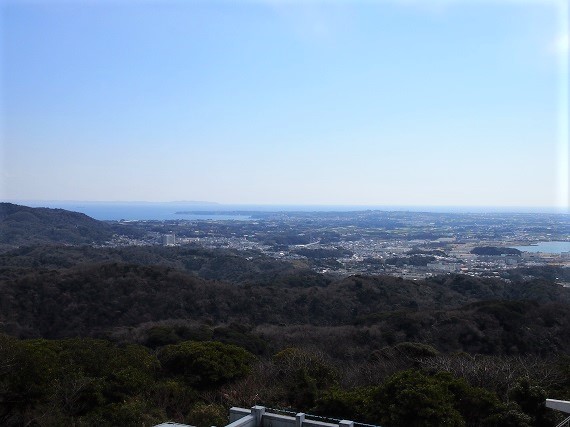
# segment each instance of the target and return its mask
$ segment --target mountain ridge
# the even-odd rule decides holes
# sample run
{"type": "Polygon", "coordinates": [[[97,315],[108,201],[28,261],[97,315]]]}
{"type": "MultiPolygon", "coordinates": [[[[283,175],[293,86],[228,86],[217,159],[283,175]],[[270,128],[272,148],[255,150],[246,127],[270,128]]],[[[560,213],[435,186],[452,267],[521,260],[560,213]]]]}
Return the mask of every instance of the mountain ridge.
{"type": "Polygon", "coordinates": [[[84,214],[63,209],[43,208],[36,208],[3,202],[0,205],[0,249],[10,249],[24,245],[37,244],[85,244],[100,243],[111,238],[113,233],[110,226],[101,221],[92,218],[84,214]]]}

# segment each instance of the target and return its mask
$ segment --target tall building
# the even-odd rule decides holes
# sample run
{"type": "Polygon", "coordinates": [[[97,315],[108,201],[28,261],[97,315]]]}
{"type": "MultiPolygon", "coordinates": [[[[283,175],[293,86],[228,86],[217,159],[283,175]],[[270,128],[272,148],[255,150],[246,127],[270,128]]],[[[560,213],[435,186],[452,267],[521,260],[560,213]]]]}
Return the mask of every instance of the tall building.
{"type": "Polygon", "coordinates": [[[171,246],[175,245],[175,234],[171,233],[173,234],[167,234],[163,235],[163,245],[166,246],[171,246]]]}

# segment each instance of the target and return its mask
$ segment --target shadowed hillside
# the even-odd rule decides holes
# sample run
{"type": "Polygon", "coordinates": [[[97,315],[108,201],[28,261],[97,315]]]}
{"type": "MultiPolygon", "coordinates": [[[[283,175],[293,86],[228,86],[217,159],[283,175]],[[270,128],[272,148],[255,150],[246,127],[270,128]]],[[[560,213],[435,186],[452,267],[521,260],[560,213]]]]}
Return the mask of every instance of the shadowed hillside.
{"type": "Polygon", "coordinates": [[[90,244],[94,242],[101,242],[111,238],[112,234],[111,229],[107,224],[96,220],[84,214],[61,209],[39,208],[33,208],[7,203],[0,203],[0,249],[7,249],[18,246],[42,243],[61,244],[90,244]]]}
{"type": "Polygon", "coordinates": [[[200,278],[170,267],[127,264],[114,262],[55,269],[4,268],[0,271],[1,321],[5,332],[16,336],[56,338],[74,336],[108,336],[114,329],[167,320],[208,322],[212,324],[232,323],[251,325],[306,325],[307,329],[353,325],[354,331],[369,336],[363,342],[372,348],[404,341],[427,342],[444,351],[462,350],[475,353],[512,354],[570,350],[564,337],[570,335],[570,316],[567,309],[570,291],[555,284],[538,280],[522,284],[460,276],[413,282],[391,277],[354,276],[333,282],[325,286],[316,286],[301,275],[280,276],[276,283],[238,284],[200,278]]]}

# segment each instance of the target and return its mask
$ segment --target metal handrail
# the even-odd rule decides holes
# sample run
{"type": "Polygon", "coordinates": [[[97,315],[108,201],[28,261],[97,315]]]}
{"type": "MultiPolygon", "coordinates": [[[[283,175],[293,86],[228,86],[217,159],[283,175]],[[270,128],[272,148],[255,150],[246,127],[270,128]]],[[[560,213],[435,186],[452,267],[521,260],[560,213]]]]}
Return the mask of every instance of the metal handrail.
{"type": "MultiPolygon", "coordinates": [[[[337,418],[320,416],[318,415],[309,414],[305,413],[305,417],[311,419],[321,420],[326,421],[332,421],[336,424],[343,420],[337,418]]],[[[265,407],[268,412],[279,412],[284,414],[295,415],[300,412],[292,411],[288,409],[284,409],[276,408],[265,407]]],[[[354,425],[366,427],[381,427],[380,425],[376,425],[363,423],[359,422],[354,422],[354,425]]]]}

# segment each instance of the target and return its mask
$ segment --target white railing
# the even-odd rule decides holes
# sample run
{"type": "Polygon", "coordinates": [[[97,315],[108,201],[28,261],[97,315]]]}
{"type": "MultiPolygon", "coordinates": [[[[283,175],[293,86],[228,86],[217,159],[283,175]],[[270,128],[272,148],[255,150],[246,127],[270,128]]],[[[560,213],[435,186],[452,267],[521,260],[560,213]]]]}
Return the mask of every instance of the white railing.
{"type": "Polygon", "coordinates": [[[347,420],[341,420],[337,423],[332,423],[308,419],[306,413],[296,413],[295,416],[289,415],[282,415],[275,413],[268,412],[266,407],[260,406],[254,406],[249,410],[242,408],[238,408],[234,407],[230,409],[230,423],[227,427],[354,427],[355,422],[347,420]],[[246,418],[248,419],[243,424],[239,424],[239,421],[246,418]]]}
{"type": "MultiPolygon", "coordinates": [[[[546,407],[552,409],[562,412],[566,413],[570,413],[570,401],[566,401],[551,399],[546,399],[545,403],[546,407]]],[[[557,427],[570,427],[570,416],[556,426],[557,427]]]]}

